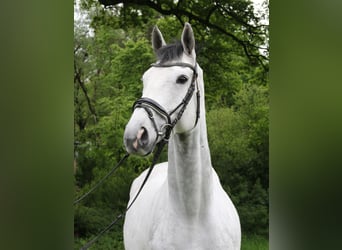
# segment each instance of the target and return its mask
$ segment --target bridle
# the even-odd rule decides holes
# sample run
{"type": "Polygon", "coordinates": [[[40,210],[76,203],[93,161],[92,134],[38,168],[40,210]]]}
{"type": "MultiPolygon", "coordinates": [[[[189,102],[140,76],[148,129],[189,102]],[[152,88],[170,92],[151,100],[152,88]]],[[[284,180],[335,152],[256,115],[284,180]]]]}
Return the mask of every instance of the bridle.
{"type": "Polygon", "coordinates": [[[196,119],[194,127],[197,125],[200,115],[200,91],[198,85],[197,78],[198,76],[196,68],[197,66],[197,62],[194,67],[188,63],[181,63],[163,64],[158,63],[150,65],[153,67],[172,67],[176,66],[192,68],[193,74],[191,82],[186,94],[182,100],[172,111],[168,112],[159,103],[152,99],[145,97],[138,99],[133,105],[133,111],[137,108],[143,108],[147,112],[148,116],[152,123],[154,128],[157,135],[155,142],[155,145],[161,136],[161,140],[167,143],[170,137],[171,132],[177,123],[181,118],[196,89],[196,99],[197,103],[196,112],[196,119]],[[158,129],[152,110],[165,119],[167,122],[158,129]],[[171,116],[179,110],[176,116],[172,122],[171,116]]]}

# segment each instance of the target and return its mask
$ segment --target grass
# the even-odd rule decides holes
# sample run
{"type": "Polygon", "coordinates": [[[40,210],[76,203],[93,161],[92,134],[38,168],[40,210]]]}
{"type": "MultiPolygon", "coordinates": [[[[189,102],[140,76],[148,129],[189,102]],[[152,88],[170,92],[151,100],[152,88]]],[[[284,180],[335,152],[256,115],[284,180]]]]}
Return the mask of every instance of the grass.
{"type": "MultiPolygon", "coordinates": [[[[118,250],[124,250],[122,235],[116,232],[111,232],[113,233],[106,234],[101,237],[90,249],[103,250],[113,249],[118,250]]],[[[267,238],[261,236],[255,235],[251,235],[253,236],[243,236],[242,239],[241,246],[241,250],[268,250],[269,248],[269,243],[267,238]]],[[[84,240],[86,239],[77,239],[75,243],[74,249],[77,250],[88,241],[84,240]]]]}
{"type": "MultiPolygon", "coordinates": [[[[115,232],[110,232],[103,235],[88,249],[90,250],[124,250],[122,235],[120,232],[117,232],[113,231],[115,232]]],[[[74,250],[78,250],[87,243],[90,239],[81,239],[77,238],[79,239],[75,239],[74,250]]]]}
{"type": "Polygon", "coordinates": [[[252,236],[246,236],[242,237],[241,248],[241,250],[268,250],[269,248],[269,243],[267,238],[260,236],[254,235],[250,235],[252,236]]]}

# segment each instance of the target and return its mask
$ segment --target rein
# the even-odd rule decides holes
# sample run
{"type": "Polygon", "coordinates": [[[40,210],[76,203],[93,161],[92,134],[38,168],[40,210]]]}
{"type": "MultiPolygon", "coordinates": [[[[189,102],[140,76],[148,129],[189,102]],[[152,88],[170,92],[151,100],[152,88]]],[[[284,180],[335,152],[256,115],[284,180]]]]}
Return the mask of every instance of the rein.
{"type": "MultiPolygon", "coordinates": [[[[196,89],[197,106],[196,109],[196,119],[194,127],[197,125],[200,115],[200,92],[198,86],[197,78],[198,76],[196,68],[190,64],[186,63],[175,63],[173,64],[152,64],[151,67],[174,67],[172,66],[188,67],[193,70],[193,76],[190,85],[184,98],[171,112],[167,112],[162,106],[152,99],[143,97],[134,102],[133,107],[133,111],[137,108],[144,108],[155,129],[157,135],[155,143],[157,146],[156,152],[154,154],[152,162],[144,179],[138,191],[131,202],[124,211],[120,214],[106,227],[92,239],[83,246],[80,250],[86,250],[103,234],[109,230],[121,219],[122,219],[135,202],[140,194],[148,179],[152,172],[152,171],[158,160],[164,147],[168,142],[172,130],[181,118],[196,89]],[[167,123],[161,126],[160,130],[158,130],[152,110],[154,111],[165,119],[167,123]],[[171,116],[178,110],[179,110],[174,120],[172,122],[171,116]],[[161,141],[157,143],[159,137],[161,137],[161,141]]],[[[106,175],[92,188],[85,194],[74,201],[74,205],[81,201],[93,191],[119,167],[129,156],[128,152],[110,172],[106,175]]],[[[147,155],[151,153],[150,151],[147,155]]]]}
{"type": "MultiPolygon", "coordinates": [[[[120,219],[124,218],[127,212],[132,206],[137,199],[141,192],[148,179],[151,174],[154,167],[161,154],[162,150],[167,142],[163,141],[161,141],[158,145],[151,164],[145,177],[138,191],[134,197],[132,201],[122,213],[121,213],[108,225],[93,238],[84,245],[82,247],[80,250],[85,250],[87,249],[96,242],[98,238],[99,238],[105,233],[111,229],[120,219]]],[[[126,157],[127,158],[125,155],[124,158],[126,157]]]]}
{"type": "Polygon", "coordinates": [[[129,155],[130,154],[126,153],[123,158],[119,161],[115,167],[114,167],[102,178],[87,192],[86,193],[75,200],[74,199],[73,205],[75,205],[81,201],[91,193],[97,188],[109,177],[114,173],[116,169],[120,167],[129,156],[129,155]]]}

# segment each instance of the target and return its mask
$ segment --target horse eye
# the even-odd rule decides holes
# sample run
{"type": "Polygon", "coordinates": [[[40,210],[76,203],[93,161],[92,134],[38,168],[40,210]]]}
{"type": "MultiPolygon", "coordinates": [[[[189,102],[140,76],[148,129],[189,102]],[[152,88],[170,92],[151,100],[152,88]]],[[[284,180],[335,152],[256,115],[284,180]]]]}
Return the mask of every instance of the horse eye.
{"type": "Polygon", "coordinates": [[[184,84],[188,79],[187,76],[183,75],[182,75],[180,76],[179,76],[176,82],[176,83],[180,84],[184,84]]]}

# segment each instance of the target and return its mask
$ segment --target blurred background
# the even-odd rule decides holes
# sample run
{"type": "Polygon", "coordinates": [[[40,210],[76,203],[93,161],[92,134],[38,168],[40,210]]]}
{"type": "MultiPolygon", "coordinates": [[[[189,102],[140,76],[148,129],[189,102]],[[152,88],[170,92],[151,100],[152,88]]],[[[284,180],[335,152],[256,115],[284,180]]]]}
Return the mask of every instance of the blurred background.
{"type": "MultiPolygon", "coordinates": [[[[77,208],[72,205],[74,198],[88,189],[100,175],[101,170],[89,171],[89,181],[81,183],[83,177],[79,171],[82,160],[76,158],[89,157],[76,146],[84,147],[85,140],[73,139],[80,132],[75,132],[75,73],[75,33],[74,1],[52,1],[32,0],[17,2],[2,1],[0,11],[0,74],[0,109],[1,113],[0,132],[0,248],[15,250],[75,249],[98,231],[103,225],[107,225],[107,219],[93,229],[86,228],[82,234],[74,216],[81,207],[94,209],[108,209],[107,214],[100,212],[111,219],[119,208],[110,208],[117,198],[102,206],[93,203],[102,192],[96,192],[77,208]]],[[[319,1],[282,1],[272,0],[270,4],[270,49],[269,94],[270,101],[269,118],[269,212],[269,248],[279,250],[303,250],[340,249],[342,216],[341,187],[342,165],[341,161],[342,121],[341,49],[342,39],[341,19],[342,1],[335,0],[319,1]]],[[[233,62],[245,64],[247,56],[244,48],[236,50],[238,42],[230,35],[219,37],[213,33],[220,33],[212,26],[206,29],[199,25],[196,18],[188,19],[183,11],[181,21],[190,21],[195,29],[199,61],[204,71],[206,89],[208,124],[210,130],[210,113],[224,108],[223,117],[241,117],[232,119],[229,129],[237,128],[243,121],[241,106],[237,103],[231,88],[223,88],[220,79],[229,77],[229,84],[235,86],[235,93],[246,91],[239,87],[237,77],[228,75],[238,67],[233,62]],[[224,45],[223,53],[219,56],[209,55],[224,45]],[[221,84],[217,91],[225,90],[218,96],[215,89],[209,85],[221,84]],[[225,71],[213,73],[216,67],[224,67],[225,71]],[[203,32],[210,32],[210,36],[201,38],[203,32]],[[219,66],[215,63],[222,59],[227,60],[219,66]],[[212,56],[214,60],[206,62],[206,58],[212,56]],[[229,60],[230,55],[241,59],[229,60]]],[[[255,230],[263,229],[265,224],[255,226],[248,218],[268,218],[247,214],[257,210],[241,211],[245,202],[239,201],[241,185],[251,185],[253,172],[246,177],[240,170],[225,170],[234,166],[239,169],[239,165],[230,164],[220,167],[222,161],[216,160],[214,164],[222,179],[227,180],[223,184],[239,209],[240,216],[246,218],[243,223],[244,235],[264,234],[255,230]],[[246,184],[237,185],[223,175],[234,172],[242,176],[246,184]]],[[[150,30],[156,22],[169,42],[182,27],[180,21],[162,26],[160,19],[137,31],[145,33],[145,49],[150,50],[150,30]],[[176,32],[167,34],[173,27],[176,32]]],[[[241,40],[252,41],[245,31],[250,28],[233,29],[230,24],[240,28],[231,17],[228,23],[216,10],[209,20],[241,40]]],[[[145,167],[141,160],[132,158],[130,163],[124,166],[125,171],[113,178],[121,178],[123,174],[129,175],[129,182],[122,185],[128,188],[131,180],[138,172],[132,166],[145,167]]],[[[239,73],[253,82],[251,68],[262,73],[264,68],[257,59],[239,73]]],[[[114,229],[106,237],[112,237],[94,247],[107,247],[104,242],[112,243],[120,240],[121,231],[114,229]]],[[[123,152],[120,135],[109,133],[118,137],[118,141],[108,140],[121,146],[102,151],[119,154],[123,152]]],[[[139,77],[130,87],[139,88],[141,75],[150,62],[143,60],[139,77]]],[[[120,112],[128,116],[131,104],[127,102],[120,112]]],[[[93,169],[110,168],[109,164],[92,164],[93,169]]],[[[95,127],[94,116],[90,115],[87,127],[95,127]]],[[[154,62],[154,56],[150,52],[137,58],[149,58],[154,62]]],[[[245,164],[247,157],[240,155],[237,164],[245,164]]],[[[241,131],[235,136],[246,143],[253,140],[245,140],[241,131]]],[[[193,1],[192,11],[196,17],[200,13],[193,1]]],[[[211,151],[215,152],[214,137],[210,137],[211,151]]],[[[126,192],[119,207],[125,206],[128,196],[126,192]]],[[[95,37],[95,26],[90,26],[87,31],[95,37]]],[[[99,16],[104,9],[100,4],[99,9],[92,7],[99,16]]],[[[93,94],[86,80],[85,84],[90,98],[93,94]]],[[[238,146],[230,145],[226,150],[238,151],[238,146]]],[[[171,10],[165,0],[162,4],[162,9],[171,10]]],[[[232,8],[237,12],[240,1],[236,1],[232,8]]],[[[255,150],[249,144],[243,144],[248,151],[255,150]]],[[[206,19],[205,8],[201,8],[202,19],[206,19]]],[[[126,19],[136,16],[126,11],[126,19]]],[[[100,117],[100,109],[95,107],[96,117],[100,117]]],[[[249,47],[248,54],[256,54],[255,50],[249,47]]],[[[162,16],[172,19],[167,10],[162,16]]],[[[269,56],[259,47],[260,55],[269,56]]],[[[110,157],[102,157],[106,161],[115,161],[110,157]]],[[[134,98],[126,93],[121,98],[134,98]]],[[[127,32],[126,24],[119,27],[127,32]]],[[[89,111],[87,104],[81,108],[89,111]]],[[[262,187],[257,193],[265,193],[262,187]]],[[[113,189],[106,193],[118,192],[113,189]]],[[[226,159],[226,154],[218,154],[226,159]]],[[[251,199],[251,204],[259,204],[251,199]]],[[[129,70],[136,71],[136,66],[129,70]]]]}

